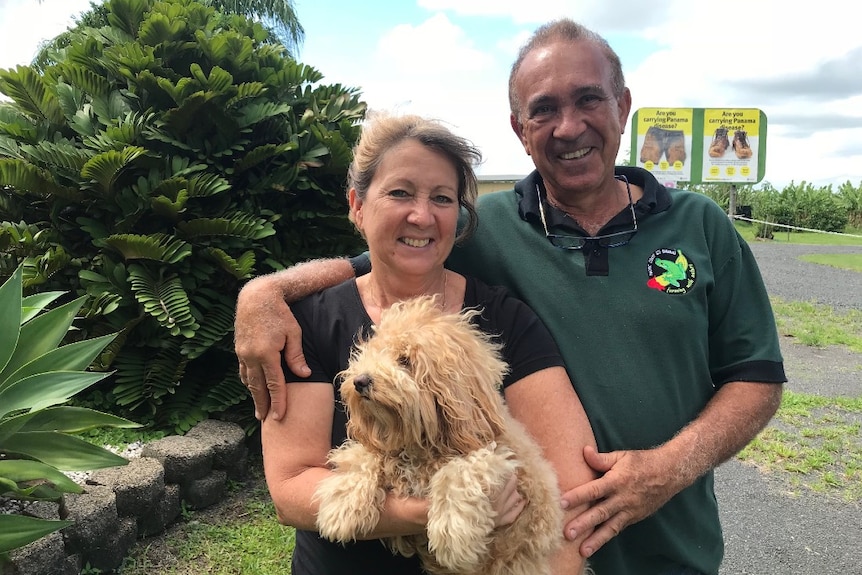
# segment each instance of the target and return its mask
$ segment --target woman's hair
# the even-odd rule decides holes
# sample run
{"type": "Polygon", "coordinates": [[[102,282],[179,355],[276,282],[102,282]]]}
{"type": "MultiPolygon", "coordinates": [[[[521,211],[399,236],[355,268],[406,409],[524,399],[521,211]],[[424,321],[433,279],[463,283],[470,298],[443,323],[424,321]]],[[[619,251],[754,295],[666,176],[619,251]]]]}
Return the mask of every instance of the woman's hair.
{"type": "Polygon", "coordinates": [[[478,183],[473,167],[481,161],[481,152],[469,141],[453,133],[440,122],[415,115],[398,115],[376,112],[370,114],[362,128],[360,139],[353,151],[353,160],[349,168],[347,184],[349,189],[353,188],[360,199],[364,200],[384,154],[397,145],[407,140],[414,140],[431,149],[441,153],[450,160],[458,176],[457,202],[467,212],[467,222],[455,239],[456,243],[462,241],[471,235],[477,227],[478,221],[475,204],[478,193],[478,183]]]}

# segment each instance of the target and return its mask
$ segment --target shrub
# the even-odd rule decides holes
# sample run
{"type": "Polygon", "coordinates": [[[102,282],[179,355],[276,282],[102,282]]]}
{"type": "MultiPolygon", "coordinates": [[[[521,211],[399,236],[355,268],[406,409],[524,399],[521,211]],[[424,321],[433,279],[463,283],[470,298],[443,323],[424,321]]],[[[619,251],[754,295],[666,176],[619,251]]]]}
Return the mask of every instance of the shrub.
{"type": "Polygon", "coordinates": [[[848,220],[851,225],[858,228],[862,228],[862,183],[856,188],[848,181],[839,187],[838,194],[839,201],[846,210],[848,214],[848,220]]]}
{"type": "Polygon", "coordinates": [[[0,105],[0,186],[6,186],[0,209],[0,274],[6,274],[23,262],[27,289],[69,289],[84,297],[80,337],[120,334],[99,358],[98,368],[117,372],[91,395],[96,406],[180,431],[247,398],[247,392],[239,382],[231,337],[235,297],[245,279],[309,259],[359,251],[363,244],[348,220],[343,185],[365,107],[354,88],[320,84],[321,73],[292,59],[261,25],[239,16],[226,16],[191,0],[110,0],[105,6],[110,27],[76,29],[68,46],[53,53],[42,71],[25,66],[0,72],[0,88],[13,102],[0,105]]]}
{"type": "MultiPolygon", "coordinates": [[[[110,335],[56,347],[70,327],[83,298],[79,298],[45,313],[40,313],[60,293],[46,293],[22,298],[22,270],[18,269],[0,288],[0,496],[32,500],[58,500],[62,493],[80,492],[81,488],[59,470],[81,471],[125,464],[126,460],[102,448],[67,434],[99,427],[139,427],[133,422],[85,408],[63,406],[72,396],[104,378],[107,374],[82,371],[115,336],[110,335]]],[[[53,521],[13,514],[0,514],[0,561],[9,550],[23,546],[72,523],[68,521],[53,521]]]]}

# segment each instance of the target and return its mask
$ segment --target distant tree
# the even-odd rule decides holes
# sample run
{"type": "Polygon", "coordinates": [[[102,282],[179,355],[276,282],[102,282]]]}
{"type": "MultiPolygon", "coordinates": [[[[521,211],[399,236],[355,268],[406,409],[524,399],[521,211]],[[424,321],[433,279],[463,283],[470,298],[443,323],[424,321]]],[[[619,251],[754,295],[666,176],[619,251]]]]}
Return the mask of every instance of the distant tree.
{"type": "MultiPolygon", "coordinates": [[[[282,43],[290,54],[295,56],[304,39],[304,30],[297,17],[292,0],[194,0],[203,5],[212,7],[226,14],[243,15],[266,25],[278,41],[282,43]]],[[[106,3],[91,1],[89,10],[81,13],[75,19],[75,28],[82,27],[100,28],[108,25],[106,3]]],[[[67,31],[53,39],[44,42],[33,63],[41,69],[51,61],[52,52],[68,46],[71,31],[67,31]]]]}

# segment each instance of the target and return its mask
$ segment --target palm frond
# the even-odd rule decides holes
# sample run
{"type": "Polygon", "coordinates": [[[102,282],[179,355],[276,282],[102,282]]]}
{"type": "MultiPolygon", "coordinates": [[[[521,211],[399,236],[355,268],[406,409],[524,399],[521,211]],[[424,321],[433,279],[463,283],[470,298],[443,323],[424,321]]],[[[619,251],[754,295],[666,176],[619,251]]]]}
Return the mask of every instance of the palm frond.
{"type": "Polygon", "coordinates": [[[63,170],[73,172],[77,175],[93,154],[87,150],[78,147],[68,140],[59,140],[54,142],[44,141],[37,146],[26,144],[20,148],[31,160],[43,165],[57,167],[63,170]]]}
{"type": "Polygon", "coordinates": [[[234,372],[227,372],[223,379],[208,389],[203,406],[204,410],[215,413],[223,411],[230,406],[237,405],[244,401],[248,401],[248,392],[246,387],[241,383],[238,373],[234,372]]]}
{"type": "Polygon", "coordinates": [[[256,259],[254,251],[246,251],[237,259],[235,259],[222,249],[209,247],[203,250],[201,254],[210,259],[218,264],[220,268],[226,271],[234,277],[238,279],[247,279],[251,277],[253,272],[256,259]]]}
{"type": "Polygon", "coordinates": [[[213,66],[208,77],[198,63],[192,63],[190,66],[190,71],[192,75],[205,89],[215,92],[223,92],[232,86],[233,82],[233,76],[228,72],[218,66],[213,66]]]}
{"type": "Polygon", "coordinates": [[[120,234],[111,235],[104,240],[105,244],[122,254],[125,260],[132,260],[143,259],[172,264],[179,262],[192,254],[192,246],[186,242],[164,233],[157,233],[152,235],[120,234]]]}
{"type": "Polygon", "coordinates": [[[52,125],[60,124],[63,120],[63,115],[57,97],[50,91],[46,82],[32,67],[18,65],[15,69],[0,69],[0,90],[14,101],[24,113],[46,121],[52,125]]]}
{"type": "Polygon", "coordinates": [[[277,88],[282,93],[287,93],[292,92],[300,86],[311,84],[318,82],[323,78],[323,74],[313,67],[299,62],[292,61],[285,63],[283,67],[267,76],[265,80],[266,84],[277,88]]]}
{"type": "Polygon", "coordinates": [[[112,192],[113,185],[122,170],[128,167],[136,159],[146,153],[145,149],[139,146],[128,146],[120,150],[110,150],[100,153],[88,160],[81,170],[81,176],[91,179],[98,184],[100,192],[107,195],[112,192]]]}
{"type": "Polygon", "coordinates": [[[187,25],[185,21],[181,19],[171,19],[166,15],[161,13],[151,12],[141,26],[138,37],[140,41],[151,46],[182,40],[187,31],[187,25]]]}
{"type": "Polygon", "coordinates": [[[77,88],[90,95],[100,97],[107,95],[111,87],[110,82],[104,77],[97,74],[92,68],[71,62],[67,61],[59,64],[57,68],[59,80],[77,88]]]}
{"type": "Polygon", "coordinates": [[[244,82],[236,86],[236,94],[226,102],[226,107],[230,108],[235,106],[236,104],[245,100],[262,96],[266,93],[267,87],[261,82],[244,82]]]}
{"type": "Polygon", "coordinates": [[[21,190],[25,190],[37,194],[51,194],[64,198],[72,199],[78,201],[85,197],[75,189],[62,186],[56,183],[49,172],[23,160],[0,158],[0,185],[7,185],[21,190]]]}
{"type": "Polygon", "coordinates": [[[189,177],[188,184],[188,192],[190,197],[208,197],[231,190],[231,183],[226,179],[213,173],[203,173],[189,177]]]}
{"type": "MultiPolygon", "coordinates": [[[[194,337],[183,342],[181,346],[181,353],[191,360],[198,358],[205,352],[210,349],[213,344],[222,340],[233,330],[234,316],[234,309],[223,297],[216,301],[203,301],[206,310],[200,322],[200,327],[196,332],[194,337]]],[[[195,299],[202,299],[198,295],[195,299]]]]}
{"type": "Polygon", "coordinates": [[[145,312],[157,320],[159,324],[168,330],[173,336],[182,335],[187,338],[193,337],[200,326],[192,314],[188,295],[183,287],[180,279],[175,275],[157,279],[151,276],[143,266],[132,264],[129,268],[129,280],[136,300],[142,305],[145,312]]]}
{"type": "Polygon", "coordinates": [[[292,109],[291,105],[284,103],[266,102],[254,103],[241,107],[238,111],[237,123],[240,128],[245,128],[253,125],[268,119],[289,113],[292,109]]]}
{"type": "Polygon", "coordinates": [[[299,145],[295,142],[288,142],[280,144],[265,144],[257,147],[251,150],[242,157],[234,166],[235,173],[239,174],[247,170],[251,169],[268,160],[276,157],[282,154],[296,150],[299,145]]]}
{"type": "Polygon", "coordinates": [[[185,237],[190,238],[205,236],[233,236],[253,240],[258,240],[275,234],[275,230],[271,222],[247,213],[238,213],[226,218],[200,218],[178,223],[177,228],[185,237]]]}
{"type": "Polygon", "coordinates": [[[108,21],[110,25],[121,30],[130,36],[135,37],[147,11],[151,8],[149,0],[112,0],[111,5],[111,9],[108,13],[108,21]]]}

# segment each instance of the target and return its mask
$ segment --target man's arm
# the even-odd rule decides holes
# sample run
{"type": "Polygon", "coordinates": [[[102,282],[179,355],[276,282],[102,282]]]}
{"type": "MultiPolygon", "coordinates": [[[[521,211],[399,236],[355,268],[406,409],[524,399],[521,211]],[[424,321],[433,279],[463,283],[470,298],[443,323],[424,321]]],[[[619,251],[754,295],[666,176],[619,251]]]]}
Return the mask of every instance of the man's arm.
{"type": "Polygon", "coordinates": [[[315,260],[294,265],[288,269],[253,279],[244,286],[238,294],[235,317],[235,350],[238,357],[240,378],[250,391],[255,405],[255,417],[262,422],[271,408],[275,420],[281,419],[286,411],[284,381],[280,355],[283,351],[289,369],[301,378],[310,375],[302,350],[301,330],[287,304],[328,287],[338,284],[354,276],[354,270],[349,260],[339,258],[315,260]]]}
{"type": "Polygon", "coordinates": [[[588,446],[584,450],[586,460],[602,477],[567,492],[563,497],[564,507],[570,508],[590,503],[590,508],[565,526],[565,536],[570,540],[595,527],[595,531],[581,543],[581,554],[588,557],[628,526],[649,516],[701,476],[738,453],[765,427],[780,405],[782,385],[777,384],[736,381],[722,386],[697,418],[666,443],[650,450],[618,451],[600,454],[588,446]]]}

